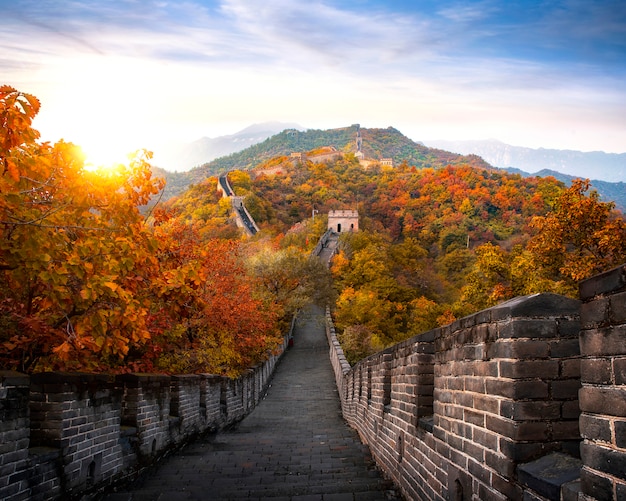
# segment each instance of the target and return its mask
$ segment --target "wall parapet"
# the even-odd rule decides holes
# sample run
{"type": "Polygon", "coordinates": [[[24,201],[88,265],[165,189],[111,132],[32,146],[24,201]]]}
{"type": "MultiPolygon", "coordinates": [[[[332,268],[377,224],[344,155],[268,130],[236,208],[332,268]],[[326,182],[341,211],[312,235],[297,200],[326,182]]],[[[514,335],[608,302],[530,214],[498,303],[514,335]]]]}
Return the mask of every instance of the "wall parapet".
{"type": "Polygon", "coordinates": [[[287,335],[280,350],[263,364],[234,379],[209,374],[195,375],[126,374],[120,375],[52,372],[28,375],[0,370],[0,500],[36,500],[77,499],[134,477],[141,469],[157,460],[167,452],[181,446],[195,436],[233,424],[242,419],[257,405],[269,383],[277,362],[287,346],[287,335]]]}
{"type": "Polygon", "coordinates": [[[580,391],[580,407],[582,412],[580,420],[580,430],[583,440],[581,447],[583,466],[581,473],[581,489],[585,499],[618,500],[626,499],[626,264],[580,283],[580,295],[582,300],[580,345],[583,358],[581,366],[582,387],[580,391]]]}
{"type": "Polygon", "coordinates": [[[378,463],[408,499],[468,499],[521,500],[526,495],[533,499],[552,499],[520,480],[519,467],[552,454],[554,458],[570,457],[575,465],[579,460],[579,425],[580,353],[578,339],[580,327],[580,302],[553,294],[537,294],[517,298],[402,342],[363,360],[350,369],[338,346],[329,314],[327,328],[332,363],[339,388],[344,416],[369,446],[378,463]]]}

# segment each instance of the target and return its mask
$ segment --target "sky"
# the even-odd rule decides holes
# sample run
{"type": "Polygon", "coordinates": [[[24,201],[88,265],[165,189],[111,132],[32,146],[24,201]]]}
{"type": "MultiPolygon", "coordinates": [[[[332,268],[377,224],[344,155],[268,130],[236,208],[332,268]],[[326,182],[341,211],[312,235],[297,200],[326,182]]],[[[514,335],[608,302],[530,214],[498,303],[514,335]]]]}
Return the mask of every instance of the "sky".
{"type": "Polygon", "coordinates": [[[395,127],[414,141],[496,139],[512,145],[589,151],[626,152],[626,2],[622,0],[453,1],[443,0],[106,0],[0,0],[0,82],[37,96],[43,105],[34,125],[48,142],[63,139],[81,145],[95,161],[106,161],[143,147],[155,152],[155,165],[170,144],[232,134],[252,124],[270,121],[295,122],[306,128],[329,129],[359,123],[363,127],[395,127]]]}

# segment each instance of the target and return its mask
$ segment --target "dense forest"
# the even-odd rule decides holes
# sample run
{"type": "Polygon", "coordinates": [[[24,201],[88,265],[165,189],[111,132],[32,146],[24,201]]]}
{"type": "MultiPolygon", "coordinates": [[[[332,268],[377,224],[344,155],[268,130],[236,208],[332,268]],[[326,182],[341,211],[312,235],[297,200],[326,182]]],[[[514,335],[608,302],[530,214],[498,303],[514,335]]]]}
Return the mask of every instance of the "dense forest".
{"type": "Polygon", "coordinates": [[[236,375],[265,359],[281,342],[294,313],[314,297],[325,304],[324,293],[330,291],[328,270],[321,262],[308,259],[308,255],[275,239],[246,243],[228,220],[229,209],[218,198],[214,184],[204,193],[214,203],[216,231],[204,224],[208,217],[193,220],[177,214],[176,208],[156,205],[165,182],[152,176],[149,153],[140,152],[126,165],[87,170],[80,147],[61,141],[53,145],[38,141],[39,134],[31,125],[41,105],[35,97],[6,86],[0,86],[0,167],[0,278],[0,367],[29,373],[50,370],[75,370],[121,372],[208,373],[236,375]]]}
{"type": "MultiPolygon", "coordinates": [[[[518,295],[544,291],[577,296],[577,281],[626,260],[626,228],[621,214],[609,203],[602,203],[587,181],[577,179],[569,188],[554,178],[526,177],[493,168],[462,164],[420,169],[405,162],[396,167],[372,166],[364,169],[355,156],[349,152],[336,161],[295,163],[287,156],[274,157],[251,171],[234,171],[228,176],[237,194],[245,197],[246,205],[262,230],[260,238],[279,235],[304,248],[313,246],[326,225],[312,217],[315,213],[322,215],[333,209],[358,208],[361,220],[359,233],[342,235],[340,251],[333,261],[332,270],[337,298],[333,312],[345,350],[352,361],[411,336],[518,295]]],[[[203,225],[217,237],[224,227],[216,212],[220,205],[210,198],[216,179],[211,177],[170,202],[188,220],[203,219],[203,225]]]]}
{"type": "MultiPolygon", "coordinates": [[[[280,342],[293,315],[311,301],[331,305],[347,356],[353,361],[406,338],[520,294],[548,291],[576,296],[577,281],[626,261],[626,223],[611,203],[602,202],[586,180],[575,180],[570,187],[553,178],[524,177],[492,168],[476,157],[464,157],[408,144],[395,129],[363,130],[365,155],[375,159],[394,150],[395,168],[372,163],[365,169],[354,154],[354,128],[338,129],[333,144],[321,144],[328,134],[284,132],[281,141],[293,141],[291,150],[281,149],[255,157],[251,151],[244,169],[230,171],[229,180],[262,230],[252,238],[246,238],[234,224],[230,201],[219,196],[216,177],[203,176],[177,196],[163,197],[164,180],[153,176],[149,153],[140,152],[127,165],[87,170],[80,149],[70,143],[41,143],[31,124],[40,107],[37,98],[3,85],[0,89],[0,166],[0,273],[4,285],[0,291],[0,367],[27,372],[55,369],[100,371],[201,372],[235,375],[264,359],[280,342]],[[331,268],[309,254],[326,228],[325,215],[330,209],[359,209],[361,231],[342,235],[331,268]],[[320,152],[331,145],[342,153],[330,162],[295,162],[287,155],[292,151],[320,152]]],[[[227,157],[217,170],[232,168],[227,157]]]]}

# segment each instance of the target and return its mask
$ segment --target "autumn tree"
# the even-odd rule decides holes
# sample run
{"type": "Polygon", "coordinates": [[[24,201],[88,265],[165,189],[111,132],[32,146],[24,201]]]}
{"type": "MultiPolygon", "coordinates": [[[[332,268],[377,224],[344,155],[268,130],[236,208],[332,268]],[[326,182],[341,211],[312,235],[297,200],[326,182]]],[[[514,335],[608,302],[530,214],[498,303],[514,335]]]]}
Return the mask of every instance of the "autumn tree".
{"type": "Polygon", "coordinates": [[[249,257],[247,261],[247,267],[252,277],[259,281],[267,299],[280,309],[280,316],[283,321],[283,325],[291,320],[292,316],[312,302],[316,303],[324,307],[333,300],[333,291],[331,283],[331,277],[327,267],[317,256],[313,256],[295,247],[279,248],[267,245],[249,257]]]}
{"type": "Polygon", "coordinates": [[[247,273],[240,243],[234,240],[214,239],[203,241],[200,235],[201,223],[187,221],[172,214],[156,213],[154,234],[159,244],[156,253],[161,272],[154,282],[153,302],[149,317],[153,337],[136,356],[137,362],[145,367],[153,366],[159,371],[183,373],[205,372],[233,376],[262,361],[279,345],[282,335],[277,322],[280,310],[264,298],[261,284],[247,273]]]}
{"type": "Polygon", "coordinates": [[[626,224],[621,214],[614,210],[614,203],[600,201],[598,193],[590,188],[589,180],[575,179],[570,187],[558,198],[552,211],[545,216],[537,216],[531,221],[535,234],[528,245],[528,250],[533,254],[535,262],[541,266],[543,270],[556,280],[566,280],[573,284],[600,272],[607,270],[626,261],[626,224]]]}
{"type": "Polygon", "coordinates": [[[145,321],[148,306],[144,292],[157,268],[154,256],[155,242],[147,228],[140,210],[163,186],[162,181],[152,179],[146,155],[137,154],[126,167],[122,165],[112,170],[86,171],[81,151],[72,144],[61,141],[53,145],[37,142],[38,134],[30,125],[40,106],[34,97],[4,85],[0,90],[0,161],[3,167],[0,183],[0,268],[3,286],[0,292],[0,321],[2,325],[3,365],[27,372],[57,367],[97,369],[123,360],[131,345],[144,343],[150,336],[145,321]]]}
{"type": "Polygon", "coordinates": [[[593,191],[586,195],[590,188],[589,180],[573,180],[571,187],[560,194],[554,202],[553,208],[546,216],[535,216],[530,223],[533,234],[525,247],[515,246],[509,251],[497,245],[489,243],[475,248],[475,259],[463,288],[461,302],[466,311],[470,312],[488,307],[515,296],[541,292],[552,292],[574,297],[578,295],[577,283],[582,280],[618,265],[626,261],[626,224],[621,214],[613,210],[613,204],[600,201],[597,192],[593,191]]]}

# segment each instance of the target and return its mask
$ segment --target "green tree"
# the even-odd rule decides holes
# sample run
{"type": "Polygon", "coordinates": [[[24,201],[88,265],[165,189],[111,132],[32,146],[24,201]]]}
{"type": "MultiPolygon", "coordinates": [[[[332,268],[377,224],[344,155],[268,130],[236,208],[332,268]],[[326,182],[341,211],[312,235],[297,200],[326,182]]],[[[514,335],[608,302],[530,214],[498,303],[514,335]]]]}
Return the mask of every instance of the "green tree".
{"type": "Polygon", "coordinates": [[[312,302],[316,303],[323,307],[333,301],[333,292],[330,273],[325,263],[315,256],[311,256],[307,253],[295,247],[290,247],[282,249],[266,246],[248,258],[247,265],[250,274],[259,281],[268,299],[280,308],[280,315],[286,325],[296,313],[312,302]]]}

